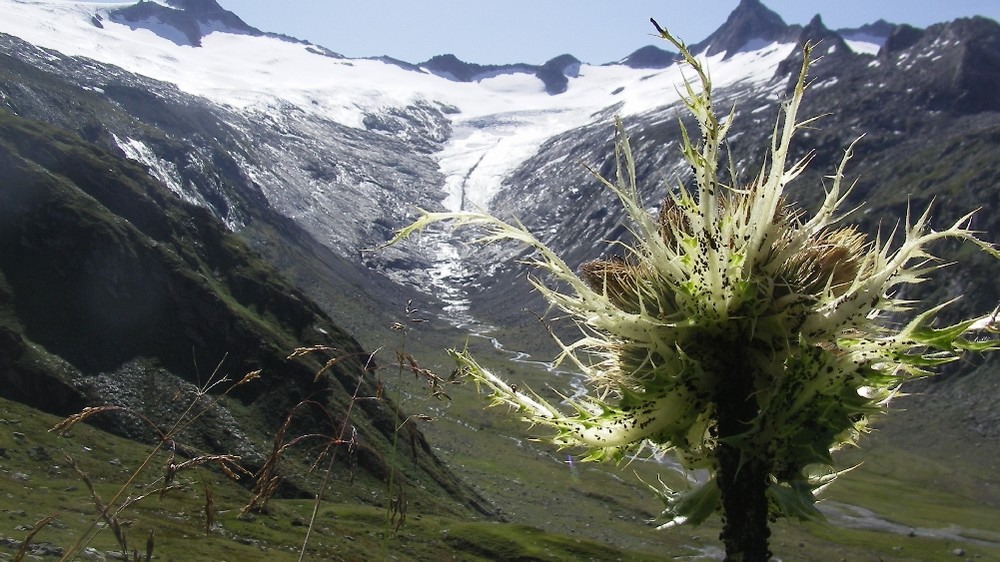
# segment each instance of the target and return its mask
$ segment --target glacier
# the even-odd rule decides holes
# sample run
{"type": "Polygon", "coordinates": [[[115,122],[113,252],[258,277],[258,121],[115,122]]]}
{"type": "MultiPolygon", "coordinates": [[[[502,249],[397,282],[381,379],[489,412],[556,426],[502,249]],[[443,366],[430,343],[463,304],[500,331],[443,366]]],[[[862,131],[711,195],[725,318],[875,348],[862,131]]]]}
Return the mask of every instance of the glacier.
{"type": "MultiPolygon", "coordinates": [[[[549,95],[538,78],[529,74],[499,74],[468,83],[456,82],[427,72],[409,70],[381,60],[331,57],[309,44],[272,36],[254,36],[230,31],[223,25],[205,25],[201,47],[182,44],[167,30],[154,30],[155,23],[138,26],[116,21],[111,12],[131,5],[127,3],[91,3],[44,0],[0,0],[0,31],[69,56],[86,57],[177,86],[182,91],[248,115],[266,115],[277,119],[291,108],[319,120],[362,129],[367,117],[422,104],[450,107],[451,135],[434,155],[445,178],[440,196],[446,209],[487,208],[508,175],[552,137],[598,120],[610,122],[612,115],[629,116],[677,103],[683,75],[678,64],[661,70],[637,69],[622,65],[582,65],[563,95],[549,95]]],[[[717,88],[741,82],[766,82],[795,45],[773,43],[726,58],[725,52],[709,57],[707,64],[717,88]]],[[[130,157],[141,158],[142,151],[129,150],[130,157]]],[[[142,162],[156,169],[163,169],[153,160],[142,162]]]]}

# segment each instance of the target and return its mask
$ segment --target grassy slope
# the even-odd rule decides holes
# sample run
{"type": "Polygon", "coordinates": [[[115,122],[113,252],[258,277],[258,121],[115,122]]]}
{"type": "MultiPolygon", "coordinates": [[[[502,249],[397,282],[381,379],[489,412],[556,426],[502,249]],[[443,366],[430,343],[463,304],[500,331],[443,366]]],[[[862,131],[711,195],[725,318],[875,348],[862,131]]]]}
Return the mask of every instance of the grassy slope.
{"type": "MultiPolygon", "coordinates": [[[[640,461],[623,470],[595,465],[568,466],[561,455],[531,443],[501,435],[522,435],[525,429],[491,411],[483,412],[471,388],[454,389],[455,404],[425,429],[440,446],[447,461],[504,509],[508,523],[476,522],[432,515],[411,506],[398,533],[393,534],[384,509],[356,499],[323,504],[309,549],[309,559],[472,560],[638,560],[670,557],[711,558],[718,555],[718,521],[711,521],[700,527],[655,531],[648,522],[659,508],[631,471],[652,482],[659,467],[640,461]]],[[[1000,478],[972,467],[958,467],[894,448],[878,435],[866,446],[864,465],[838,480],[826,498],[834,503],[860,506],[898,527],[897,531],[848,528],[842,521],[835,524],[782,522],[774,526],[773,551],[783,560],[952,560],[961,548],[967,558],[996,559],[1000,554],[1000,478]],[[932,536],[936,530],[953,536],[932,536]]],[[[66,459],[69,454],[90,477],[103,500],[110,500],[149,453],[149,447],[79,424],[64,439],[46,431],[60,420],[16,402],[0,400],[0,517],[11,522],[3,543],[11,554],[36,522],[48,515],[57,515],[33,540],[65,548],[74,543],[96,519],[94,505],[87,490],[66,459]]],[[[161,501],[154,493],[118,516],[133,547],[143,551],[148,530],[155,529],[156,557],[169,560],[257,559],[264,554],[275,560],[294,560],[304,538],[312,506],[307,500],[275,500],[267,513],[248,520],[237,517],[249,494],[213,468],[181,472],[176,481],[183,485],[161,501]],[[215,525],[205,532],[205,485],[212,491],[215,525]]],[[[134,497],[157,489],[161,484],[168,456],[160,452],[126,492],[134,497]]],[[[89,545],[105,553],[117,549],[113,535],[105,528],[89,545]]],[[[842,461],[854,463],[858,453],[848,452],[842,461]]],[[[352,486],[341,479],[337,487],[352,486]]]]}
{"type": "MultiPolygon", "coordinates": [[[[718,524],[656,532],[647,522],[660,507],[632,473],[654,483],[657,467],[637,462],[626,468],[568,465],[564,454],[527,441],[530,431],[495,411],[482,411],[482,402],[467,388],[449,389],[453,402],[428,402],[422,384],[405,379],[385,381],[390,393],[399,387],[406,410],[433,414],[438,421],[421,425],[447,463],[501,508],[509,524],[469,522],[432,515],[415,502],[397,536],[388,535],[384,510],[343,478],[331,494],[338,499],[324,506],[310,552],[311,559],[566,559],[629,559],[683,557],[718,554],[718,524]]],[[[845,466],[863,458],[866,463],[834,485],[827,498],[837,503],[863,507],[905,532],[845,528],[843,523],[828,525],[781,522],[776,526],[772,549],[784,560],[953,560],[955,548],[964,549],[968,558],[1000,559],[1000,498],[996,446],[967,447],[962,433],[945,429],[940,422],[963,412],[916,398],[911,409],[885,421],[862,452],[846,452],[845,466]],[[951,528],[966,539],[923,536],[951,528]],[[913,538],[904,530],[916,528],[913,538]]],[[[36,539],[68,547],[94,519],[92,502],[80,480],[68,469],[61,453],[73,453],[107,500],[148,453],[147,447],[80,426],[69,439],[59,439],[44,431],[58,420],[16,403],[1,402],[0,411],[0,510],[11,522],[4,534],[20,541],[39,518],[59,511],[58,520],[41,531],[36,539]]],[[[235,517],[247,494],[210,469],[186,475],[187,487],[163,500],[147,499],[121,516],[132,542],[142,551],[147,529],[156,528],[157,557],[182,560],[260,559],[293,559],[303,537],[311,506],[304,501],[274,501],[271,513],[246,522],[235,517]],[[218,526],[205,535],[203,480],[212,486],[218,526]]],[[[962,169],[980,171],[976,177],[949,177],[953,165],[934,167],[935,163],[950,162],[953,143],[944,143],[914,157],[913,175],[876,178],[878,184],[920,186],[927,177],[957,185],[992,185],[992,153],[970,154],[978,159],[962,169]]],[[[429,349],[461,344],[460,337],[428,326],[422,335],[429,349]]],[[[992,191],[970,189],[950,193],[949,201],[963,199],[957,207],[968,208],[967,201],[996,196],[992,191]]],[[[151,470],[130,493],[140,493],[163,472],[164,456],[157,456],[151,470]]],[[[875,207],[888,213],[905,206],[908,190],[899,188],[899,198],[880,199],[875,207]]],[[[540,374],[519,368],[505,374],[544,389],[540,374]]],[[[217,284],[229,305],[253,317],[256,311],[230,298],[230,288],[217,284]]],[[[115,549],[113,537],[105,530],[92,544],[102,551],[115,549]]],[[[450,368],[445,358],[420,354],[445,374],[450,368]]],[[[266,314],[247,322],[280,323],[266,314]]],[[[565,391],[566,380],[554,380],[551,385],[565,391]]],[[[0,276],[0,298],[7,291],[0,276]]],[[[347,302],[363,315],[365,307],[347,302]]],[[[534,337],[519,332],[514,339],[534,337]]],[[[274,282],[262,277],[260,286],[274,282]]]]}
{"type": "MultiPolygon", "coordinates": [[[[382,494],[398,422],[391,401],[368,399],[352,404],[352,393],[371,398],[377,393],[375,377],[362,366],[369,354],[298,290],[292,287],[203,209],[185,204],[151,179],[145,169],[84,142],[71,133],[0,111],[0,200],[0,342],[0,394],[64,416],[88,405],[121,404],[150,415],[164,428],[180,416],[174,390],[202,385],[219,358],[227,358],[223,371],[238,381],[250,369],[263,369],[262,377],[223,400],[227,412],[208,412],[215,423],[198,431],[199,442],[184,444],[214,452],[228,452],[249,442],[266,454],[277,429],[296,403],[308,397],[321,406],[301,410],[292,431],[335,435],[348,411],[361,440],[357,458],[357,489],[382,494]],[[285,358],[295,347],[323,343],[336,351],[291,362],[285,358]],[[316,377],[319,367],[337,353],[340,359],[316,377]],[[234,428],[224,413],[238,419],[234,428]]],[[[446,513],[470,513],[476,498],[467,497],[463,484],[438,461],[420,434],[405,426],[397,433],[412,448],[392,461],[413,487],[412,500],[446,513]]],[[[122,430],[117,419],[107,423],[122,430]]]]}
{"type": "MultiPolygon", "coordinates": [[[[437,516],[438,510],[418,500],[410,506],[407,521],[397,536],[387,535],[382,501],[362,492],[378,484],[339,478],[329,495],[336,498],[323,509],[315,540],[310,545],[313,559],[393,558],[398,559],[639,559],[642,552],[650,556],[717,556],[717,521],[695,529],[685,527],[656,533],[647,522],[659,511],[657,502],[631,472],[638,471],[646,482],[655,482],[658,466],[638,462],[620,471],[612,467],[568,465],[566,455],[527,441],[530,431],[497,412],[482,410],[482,402],[469,387],[448,388],[452,401],[429,401],[422,381],[383,375],[388,394],[398,391],[404,410],[436,416],[437,422],[421,425],[449,466],[500,507],[509,524],[476,523],[437,516]]],[[[909,449],[894,449],[891,437],[914,435],[903,423],[921,421],[918,413],[900,415],[898,431],[888,422],[886,432],[874,435],[865,454],[866,463],[832,487],[831,500],[862,507],[903,529],[918,528],[915,534],[782,522],[775,527],[774,550],[782,559],[849,560],[952,559],[956,547],[988,559],[1000,557],[998,498],[988,451],[976,456],[953,455],[951,449],[920,451],[912,436],[901,440],[909,449]],[[922,536],[955,525],[973,540],[922,536]]],[[[148,449],[81,428],[66,442],[44,432],[56,420],[9,402],[0,431],[0,478],[6,479],[0,505],[17,528],[29,527],[43,516],[60,511],[59,522],[46,528],[36,539],[68,547],[93,519],[89,495],[62,459],[62,448],[75,454],[106,500],[122,484],[148,449]],[[14,431],[24,435],[23,443],[14,438],[14,431]]],[[[271,556],[291,558],[302,538],[309,511],[307,502],[286,500],[273,503],[271,513],[249,522],[236,519],[236,512],[246,499],[245,489],[227,483],[213,471],[200,471],[175,500],[146,500],[122,519],[135,520],[128,529],[140,551],[148,528],[157,528],[157,553],[168,559],[256,558],[263,547],[271,556]],[[219,529],[204,535],[202,479],[213,484],[219,529]]],[[[503,365],[498,370],[541,390],[548,384],[563,392],[570,388],[566,379],[551,379],[521,366],[503,365]]],[[[423,325],[413,339],[422,340],[425,350],[461,344],[461,336],[439,326],[423,325]]],[[[448,361],[436,352],[420,352],[418,360],[441,373],[450,372],[448,361]]],[[[227,288],[223,291],[229,305],[251,316],[257,311],[243,307],[227,288]]],[[[104,551],[115,547],[110,534],[102,533],[94,544],[104,551]]],[[[948,445],[948,435],[935,431],[926,435],[932,444],[948,445]]],[[[165,457],[158,457],[144,483],[159,476],[165,457]]],[[[398,344],[398,335],[386,333],[387,347],[398,344]]],[[[29,531],[16,530],[9,535],[19,541],[29,531]]],[[[943,419],[945,412],[934,412],[930,419],[943,419]]]]}
{"type": "MultiPolygon", "coordinates": [[[[990,560],[1000,556],[1000,479],[997,475],[997,448],[982,444],[973,455],[961,440],[961,425],[944,428],[945,414],[914,397],[903,397],[894,402],[894,414],[876,421],[876,430],[862,441],[862,449],[844,451],[837,457],[841,469],[860,463],[859,467],[841,477],[824,495],[831,523],[778,522],[775,526],[771,549],[783,560],[921,560],[955,559],[955,549],[990,560]],[[856,508],[868,516],[858,520],[856,508]]],[[[618,547],[680,556],[697,552],[718,556],[718,521],[710,521],[700,528],[683,527],[655,532],[649,523],[661,506],[639,480],[655,484],[658,473],[668,482],[681,483],[665,466],[639,461],[623,467],[567,463],[569,450],[560,452],[529,440],[533,431],[498,410],[483,410],[484,400],[469,387],[451,390],[452,402],[426,410],[438,419],[422,427],[432,443],[439,447],[442,457],[499,506],[510,521],[536,525],[545,530],[597,539],[618,547]]],[[[547,386],[566,393],[570,382],[527,367],[514,365],[495,355],[494,368],[510,380],[523,382],[550,398],[556,395],[547,386]]],[[[473,340],[480,358],[489,356],[492,347],[473,340]]],[[[418,411],[427,406],[404,402],[404,406],[418,411]]]]}
{"type": "MultiPolygon", "coordinates": [[[[0,542],[0,555],[13,553],[30,530],[43,517],[54,515],[55,519],[35,536],[33,543],[69,547],[95,523],[95,506],[86,487],[70,466],[66,456],[72,456],[82,471],[88,475],[102,499],[108,502],[148,456],[150,448],[81,424],[74,427],[66,438],[46,431],[60,420],[16,402],[0,399],[0,479],[3,483],[0,499],[0,518],[11,522],[4,534],[12,540],[0,542]]],[[[305,500],[274,500],[266,514],[240,519],[239,512],[249,496],[244,488],[226,479],[218,470],[201,468],[179,473],[176,482],[182,485],[161,500],[155,493],[123,511],[118,517],[131,546],[143,552],[149,531],[155,531],[155,556],[162,560],[214,560],[255,559],[294,560],[303,540],[313,504],[305,500]],[[215,524],[205,533],[206,487],[211,490],[215,524]]],[[[599,559],[627,556],[596,541],[544,533],[530,526],[467,521],[411,512],[396,535],[384,509],[357,502],[323,504],[309,549],[309,558],[355,560],[379,558],[410,560],[599,559]]],[[[169,456],[161,451],[125,491],[131,497],[149,493],[160,488],[169,456]]],[[[104,529],[89,542],[89,547],[106,553],[119,549],[111,531],[104,529]]]]}

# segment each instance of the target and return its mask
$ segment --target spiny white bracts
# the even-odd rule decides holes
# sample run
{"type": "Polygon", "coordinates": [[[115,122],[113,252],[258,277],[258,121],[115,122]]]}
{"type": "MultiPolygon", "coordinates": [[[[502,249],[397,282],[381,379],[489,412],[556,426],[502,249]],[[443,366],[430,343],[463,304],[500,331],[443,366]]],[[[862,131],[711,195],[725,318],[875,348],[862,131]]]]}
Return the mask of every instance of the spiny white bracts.
{"type": "MultiPolygon", "coordinates": [[[[585,331],[578,341],[563,345],[559,361],[569,360],[586,375],[596,394],[568,402],[574,411],[567,414],[533,394],[514,388],[480,366],[467,352],[452,352],[456,361],[474,380],[488,388],[495,404],[508,404],[531,423],[555,428],[554,444],[587,448],[589,460],[619,459],[644,447],[675,452],[685,468],[717,468],[716,394],[734,376],[752,376],[756,415],[741,435],[727,437],[726,444],[739,447],[743,459],[759,458],[770,467],[770,497],[775,515],[816,516],[813,491],[831,477],[813,478],[813,465],[832,465],[831,451],[858,438],[872,414],[881,412],[900,384],[966,352],[998,349],[996,313],[933,329],[934,316],[944,305],[934,306],[899,329],[885,317],[914,305],[893,296],[902,285],[919,283],[940,266],[926,248],[944,237],[968,241],[997,256],[997,252],[968,229],[969,214],[939,233],[928,228],[929,210],[913,220],[907,216],[898,236],[871,241],[853,227],[842,225],[840,210],[848,194],[842,180],[852,147],[847,148],[822,204],[811,218],[785,204],[784,188],[802,172],[810,157],[788,164],[788,153],[795,133],[814,120],[796,121],[812,50],[806,44],[799,79],[775,126],[769,157],[755,178],[744,185],[724,185],[719,178],[720,154],[735,113],[720,121],[712,111],[710,78],[684,45],[665,35],[681,52],[704,86],[700,93],[686,82],[686,105],[699,124],[699,139],[694,141],[682,124],[683,155],[693,169],[695,189],[680,185],[666,193],[658,216],[648,213],[638,194],[633,156],[621,122],[617,122],[616,177],[594,176],[620,199],[635,238],[620,257],[585,263],[579,275],[519,223],[509,223],[484,213],[426,213],[396,236],[393,243],[438,221],[477,227],[486,232],[481,242],[513,240],[536,250],[529,264],[560,281],[559,289],[532,278],[532,283],[548,301],[573,316],[585,331]],[[735,373],[719,354],[738,353],[745,372],[735,373]]],[[[702,521],[719,505],[711,482],[689,493],[661,490],[670,523],[702,521]]]]}

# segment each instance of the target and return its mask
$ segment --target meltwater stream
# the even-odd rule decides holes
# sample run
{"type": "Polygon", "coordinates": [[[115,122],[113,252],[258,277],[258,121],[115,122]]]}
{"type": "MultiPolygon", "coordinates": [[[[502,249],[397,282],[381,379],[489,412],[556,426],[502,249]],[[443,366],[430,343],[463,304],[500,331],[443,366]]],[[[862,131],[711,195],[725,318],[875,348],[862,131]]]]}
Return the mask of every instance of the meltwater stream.
{"type": "MultiPolygon", "coordinates": [[[[477,319],[470,312],[470,299],[468,291],[471,286],[472,277],[465,272],[457,241],[448,232],[424,232],[424,242],[432,253],[433,261],[428,273],[434,295],[444,303],[440,318],[473,337],[485,340],[496,350],[507,357],[510,361],[567,381],[571,391],[569,398],[576,399],[587,393],[582,374],[576,372],[555,368],[551,362],[534,359],[526,352],[508,349],[494,335],[496,328],[477,319]]],[[[564,393],[566,389],[557,389],[564,393]]]]}
{"type": "MultiPolygon", "coordinates": [[[[453,137],[438,155],[441,169],[445,176],[443,205],[448,212],[459,212],[474,209],[487,210],[491,199],[501,189],[503,177],[511,172],[517,162],[530,156],[539,141],[536,128],[533,121],[546,113],[515,111],[484,116],[464,122],[454,122],[453,137]]],[[[497,329],[474,317],[470,311],[470,290],[474,290],[474,276],[469,274],[462,260],[461,241],[446,230],[424,231],[423,239],[432,262],[428,274],[434,295],[444,302],[442,319],[473,337],[485,340],[510,361],[568,382],[571,398],[577,398],[586,393],[583,376],[578,373],[557,369],[549,362],[534,359],[526,352],[507,349],[494,335],[497,329]]]]}

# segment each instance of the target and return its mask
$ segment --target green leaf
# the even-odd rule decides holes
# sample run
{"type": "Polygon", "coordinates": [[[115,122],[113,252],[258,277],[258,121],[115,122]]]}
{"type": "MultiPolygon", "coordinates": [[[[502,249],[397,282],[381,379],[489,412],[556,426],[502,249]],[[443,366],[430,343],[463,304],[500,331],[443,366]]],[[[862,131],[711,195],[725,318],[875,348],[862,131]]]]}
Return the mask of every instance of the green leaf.
{"type": "Polygon", "coordinates": [[[664,500],[667,505],[664,515],[672,518],[658,528],[663,529],[683,524],[699,525],[715,512],[721,506],[721,491],[714,478],[692,491],[681,493],[677,493],[668,498],[664,496],[664,500]]]}
{"type": "Polygon", "coordinates": [[[787,484],[773,484],[769,486],[766,493],[780,515],[787,517],[794,517],[800,520],[825,520],[825,516],[815,506],[816,501],[811,487],[808,482],[801,480],[793,480],[787,484]]]}

